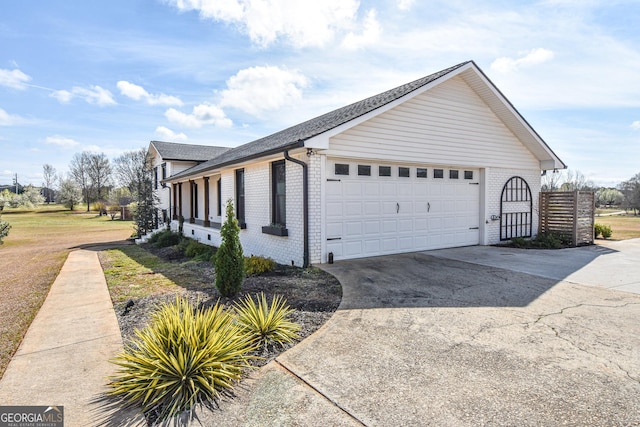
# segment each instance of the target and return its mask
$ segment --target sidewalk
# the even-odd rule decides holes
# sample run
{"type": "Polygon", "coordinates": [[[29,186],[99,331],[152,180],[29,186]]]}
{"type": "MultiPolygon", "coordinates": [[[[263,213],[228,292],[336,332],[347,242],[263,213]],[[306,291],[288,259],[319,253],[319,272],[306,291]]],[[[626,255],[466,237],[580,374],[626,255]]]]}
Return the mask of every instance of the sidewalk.
{"type": "Polygon", "coordinates": [[[42,405],[47,406],[64,405],[65,427],[91,426],[95,418],[95,408],[90,405],[90,400],[105,390],[106,378],[113,373],[116,367],[108,362],[122,347],[121,335],[97,253],[89,250],[77,250],[70,253],[39,312],[28,330],[20,347],[10,363],[0,383],[0,405],[42,405]]]}

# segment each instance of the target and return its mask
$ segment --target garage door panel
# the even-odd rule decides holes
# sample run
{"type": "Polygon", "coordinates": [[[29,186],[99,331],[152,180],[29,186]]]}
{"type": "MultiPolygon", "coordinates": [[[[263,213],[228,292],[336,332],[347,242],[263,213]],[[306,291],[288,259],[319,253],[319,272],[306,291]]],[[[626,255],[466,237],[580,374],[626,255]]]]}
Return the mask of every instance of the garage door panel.
{"type": "Polygon", "coordinates": [[[394,220],[383,220],[382,223],[382,232],[385,233],[393,233],[397,232],[397,222],[394,218],[394,220]]]}
{"type": "Polygon", "coordinates": [[[364,232],[365,236],[376,235],[380,233],[380,222],[381,221],[378,220],[374,221],[365,221],[364,224],[364,232]]]}
{"type": "MultiPolygon", "coordinates": [[[[397,167],[392,166],[392,176],[386,177],[349,175],[337,177],[340,181],[328,181],[326,188],[326,233],[328,239],[339,238],[339,240],[327,240],[326,251],[334,253],[334,259],[342,259],[477,244],[479,240],[479,187],[461,179],[449,179],[449,172],[446,168],[443,179],[432,178],[432,169],[427,164],[428,178],[416,178],[415,167],[411,168],[410,177],[399,177],[397,167]]],[[[378,170],[378,165],[372,164],[372,171],[378,170]]],[[[474,177],[479,173],[474,170],[474,177]]]]}

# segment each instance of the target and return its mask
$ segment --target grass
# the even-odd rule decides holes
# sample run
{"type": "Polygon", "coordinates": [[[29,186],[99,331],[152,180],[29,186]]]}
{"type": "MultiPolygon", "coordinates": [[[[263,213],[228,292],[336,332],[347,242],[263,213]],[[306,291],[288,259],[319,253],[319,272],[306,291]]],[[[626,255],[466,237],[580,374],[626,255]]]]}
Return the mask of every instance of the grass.
{"type": "Polygon", "coordinates": [[[187,263],[183,264],[166,261],[137,246],[127,246],[104,251],[99,255],[113,303],[124,302],[132,298],[139,298],[156,294],[180,292],[183,288],[192,289],[200,289],[211,286],[206,280],[190,271],[187,263]]]}
{"type": "Polygon", "coordinates": [[[597,223],[608,225],[612,228],[613,234],[609,240],[623,240],[635,238],[640,238],[640,216],[628,215],[612,215],[610,216],[602,216],[594,218],[597,223]]]}
{"type": "Polygon", "coordinates": [[[9,235],[0,246],[0,270],[2,274],[0,281],[0,369],[0,378],[4,373],[5,369],[49,291],[69,252],[76,248],[122,241],[130,236],[132,231],[132,223],[127,221],[111,221],[109,217],[100,217],[93,213],[87,213],[82,210],[71,212],[58,205],[46,205],[33,209],[13,208],[5,208],[1,217],[12,225],[9,235]]]}

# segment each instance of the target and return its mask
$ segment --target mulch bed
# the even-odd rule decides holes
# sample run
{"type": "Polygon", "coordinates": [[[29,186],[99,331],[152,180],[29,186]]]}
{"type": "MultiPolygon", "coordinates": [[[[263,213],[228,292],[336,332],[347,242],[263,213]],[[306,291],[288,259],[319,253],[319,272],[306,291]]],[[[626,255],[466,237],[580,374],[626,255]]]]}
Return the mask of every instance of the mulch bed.
{"type": "MultiPolygon", "coordinates": [[[[269,303],[276,294],[284,297],[291,308],[295,310],[290,319],[300,325],[299,342],[313,333],[326,323],[339,306],[342,296],[342,287],[335,277],[317,268],[304,269],[281,265],[277,265],[274,271],[260,275],[246,278],[238,295],[232,298],[223,298],[215,287],[215,271],[211,262],[196,262],[184,256],[173,247],[160,249],[156,248],[152,245],[146,244],[141,246],[159,257],[173,263],[180,263],[199,276],[204,278],[212,286],[195,289],[185,289],[184,295],[196,304],[207,306],[219,302],[227,307],[231,307],[247,295],[253,295],[263,292],[269,303]]],[[[175,294],[158,294],[135,299],[114,305],[124,342],[135,336],[134,331],[146,326],[155,307],[162,303],[175,301],[175,294]]],[[[295,344],[296,342],[283,346],[270,346],[259,354],[260,358],[255,361],[256,366],[264,365],[295,344]]]]}

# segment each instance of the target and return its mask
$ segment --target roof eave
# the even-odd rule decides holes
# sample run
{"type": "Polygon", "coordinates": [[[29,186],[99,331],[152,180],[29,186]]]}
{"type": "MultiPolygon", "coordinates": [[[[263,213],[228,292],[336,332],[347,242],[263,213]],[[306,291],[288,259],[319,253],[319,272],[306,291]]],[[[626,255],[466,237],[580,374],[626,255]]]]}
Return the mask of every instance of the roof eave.
{"type": "Polygon", "coordinates": [[[190,170],[200,165],[196,165],[191,168],[181,172],[162,181],[163,182],[171,182],[197,176],[202,176],[212,171],[219,170],[235,164],[239,164],[264,157],[266,157],[286,151],[291,149],[304,147],[305,143],[304,140],[299,140],[294,143],[291,143],[285,146],[279,147],[262,152],[220,163],[215,163],[209,167],[204,168],[191,172],[190,170]]]}

